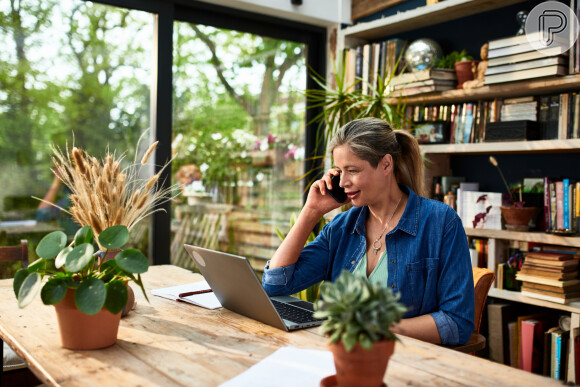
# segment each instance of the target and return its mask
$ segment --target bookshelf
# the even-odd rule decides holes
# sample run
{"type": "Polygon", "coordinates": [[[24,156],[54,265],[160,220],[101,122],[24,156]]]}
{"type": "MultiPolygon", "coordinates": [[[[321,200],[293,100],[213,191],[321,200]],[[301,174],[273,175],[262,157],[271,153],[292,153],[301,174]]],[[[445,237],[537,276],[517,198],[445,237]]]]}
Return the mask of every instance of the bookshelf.
{"type": "MultiPolygon", "coordinates": [[[[477,15],[489,11],[499,12],[502,8],[525,2],[522,0],[447,0],[433,5],[423,6],[368,22],[361,23],[342,29],[338,36],[338,48],[352,48],[364,44],[387,39],[410,36],[417,38],[416,31],[429,26],[428,31],[434,31],[433,27],[453,21],[458,26],[458,20],[467,17],[477,18],[477,15]]],[[[514,155],[520,158],[529,158],[537,155],[556,159],[561,153],[566,153],[573,157],[580,154],[580,139],[492,142],[457,144],[437,144],[421,145],[422,154],[432,162],[426,173],[427,187],[432,187],[430,179],[434,176],[452,175],[450,161],[454,158],[467,159],[474,155],[484,156],[496,154],[514,155]]],[[[580,90],[580,73],[558,77],[544,78],[490,85],[468,90],[450,90],[390,99],[387,102],[395,104],[402,102],[408,106],[421,106],[465,103],[506,98],[555,94],[580,90]]],[[[576,247],[580,247],[580,236],[563,236],[540,232],[521,232],[466,228],[467,237],[486,238],[491,241],[517,241],[576,247]]],[[[570,314],[572,327],[580,327],[580,301],[562,304],[524,296],[519,292],[494,288],[489,293],[490,298],[557,310],[570,314]]],[[[483,34],[485,39],[490,40],[485,31],[492,29],[483,15],[472,30],[463,32],[456,37],[463,45],[466,41],[462,35],[472,35],[476,42],[483,34]]]]}

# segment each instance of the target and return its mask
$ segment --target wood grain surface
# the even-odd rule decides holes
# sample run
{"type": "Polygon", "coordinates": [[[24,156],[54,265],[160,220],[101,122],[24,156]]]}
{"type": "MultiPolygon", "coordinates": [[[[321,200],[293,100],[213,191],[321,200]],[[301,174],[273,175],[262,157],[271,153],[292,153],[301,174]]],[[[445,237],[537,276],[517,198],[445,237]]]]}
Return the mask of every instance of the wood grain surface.
{"type": "MultiPolygon", "coordinates": [[[[317,328],[288,333],[231,312],[225,309],[209,310],[192,305],[152,296],[149,290],[201,280],[201,275],[173,266],[152,266],[143,277],[150,303],[146,301],[141,292],[134,287],[138,305],[128,316],[122,319],[116,344],[106,349],[87,351],[74,351],[61,348],[54,308],[43,305],[39,298],[25,309],[18,309],[12,289],[12,280],[0,280],[0,337],[21,356],[27,360],[30,368],[45,385],[82,386],[216,386],[236,376],[283,346],[326,350],[326,339],[320,335],[317,328]]],[[[422,386],[455,386],[562,385],[556,381],[445,348],[401,336],[384,380],[390,387],[407,385],[422,386]]]]}

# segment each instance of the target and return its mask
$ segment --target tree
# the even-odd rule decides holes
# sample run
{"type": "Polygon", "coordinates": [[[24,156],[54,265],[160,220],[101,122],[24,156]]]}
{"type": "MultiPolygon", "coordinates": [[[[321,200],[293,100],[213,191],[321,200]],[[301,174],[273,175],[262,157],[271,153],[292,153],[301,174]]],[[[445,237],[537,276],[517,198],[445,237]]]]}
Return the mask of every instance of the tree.
{"type": "Polygon", "coordinates": [[[210,51],[208,62],[212,64],[221,83],[233,100],[247,112],[253,121],[255,135],[262,138],[271,132],[270,123],[271,108],[278,100],[282,83],[289,70],[304,59],[303,45],[296,43],[232,31],[221,30],[189,24],[195,33],[196,37],[200,39],[210,51]],[[259,93],[254,93],[250,91],[251,84],[236,84],[237,77],[242,70],[247,68],[263,70],[259,93]],[[227,63],[225,58],[229,56],[228,48],[236,51],[237,62],[227,63]],[[227,39],[220,44],[220,39],[227,39]]]}

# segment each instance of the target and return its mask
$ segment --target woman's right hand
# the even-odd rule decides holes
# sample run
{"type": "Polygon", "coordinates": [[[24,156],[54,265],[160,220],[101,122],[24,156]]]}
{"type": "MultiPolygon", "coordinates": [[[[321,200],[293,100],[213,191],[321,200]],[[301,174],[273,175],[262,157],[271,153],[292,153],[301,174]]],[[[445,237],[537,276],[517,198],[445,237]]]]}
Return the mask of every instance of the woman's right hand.
{"type": "Polygon", "coordinates": [[[343,203],[337,202],[327,191],[333,188],[332,186],[331,177],[340,175],[337,169],[331,169],[326,173],[324,174],[322,178],[316,181],[312,184],[304,207],[321,213],[320,216],[321,216],[349,202],[349,200],[343,203]]]}

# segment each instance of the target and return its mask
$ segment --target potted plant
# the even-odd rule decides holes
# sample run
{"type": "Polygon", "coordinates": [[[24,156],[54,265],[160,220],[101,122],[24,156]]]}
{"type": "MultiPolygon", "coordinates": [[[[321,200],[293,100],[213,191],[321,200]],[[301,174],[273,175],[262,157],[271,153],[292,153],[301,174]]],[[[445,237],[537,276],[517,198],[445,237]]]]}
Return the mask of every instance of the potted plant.
{"type": "Polygon", "coordinates": [[[36,250],[39,259],[15,274],[14,289],[20,307],[24,307],[32,302],[39,290],[44,304],[56,306],[63,347],[75,349],[95,349],[115,344],[121,311],[131,309],[134,296],[128,282],[135,282],[144,290],[140,275],[148,270],[148,260],[139,250],[133,249],[120,250],[128,243],[131,229],[140,221],[156,211],[156,205],[170,199],[174,187],[158,188],[157,183],[164,168],[148,179],[143,179],[141,168],[146,167],[150,156],[158,145],[156,141],[147,150],[139,163],[135,161],[125,168],[120,168],[123,157],[108,153],[101,161],[76,147],[66,154],[54,146],[54,173],[69,187],[71,204],[69,209],[59,208],[71,215],[74,221],[82,226],[68,246],[67,237],[62,231],[51,232],[40,241],[36,250]],[[69,334],[76,334],[80,341],[71,338],[69,334]],[[94,322],[100,318],[104,318],[104,322],[94,322]],[[42,285],[44,278],[49,279],[42,285]]]}
{"type": "Polygon", "coordinates": [[[14,291],[21,309],[31,303],[40,290],[42,302],[46,305],[54,305],[56,312],[63,347],[71,349],[94,349],[106,347],[115,343],[122,310],[126,307],[129,298],[128,281],[138,283],[147,299],[140,275],[148,270],[148,260],[142,252],[136,249],[126,249],[116,254],[114,259],[107,260],[103,257],[109,252],[121,249],[129,240],[129,231],[125,225],[116,225],[103,230],[98,237],[98,245],[102,247],[104,254],[95,253],[93,230],[87,225],[78,230],[72,242],[67,245],[67,235],[61,231],[56,231],[47,235],[39,242],[36,251],[40,258],[28,267],[17,272],[14,281],[14,291]],[[49,279],[42,285],[44,278],[49,279]]]}
{"type": "MultiPolygon", "coordinates": [[[[321,327],[322,333],[328,336],[330,349],[333,354],[336,371],[336,382],[337,386],[381,386],[397,337],[390,330],[393,323],[400,321],[406,311],[405,307],[385,284],[374,284],[363,276],[344,271],[334,283],[324,282],[321,286],[321,299],[315,303],[315,318],[326,318],[321,327]]],[[[328,381],[334,384],[334,379],[328,381]]]]}
{"type": "Polygon", "coordinates": [[[489,158],[490,163],[496,167],[507,190],[509,203],[512,203],[508,206],[501,206],[500,209],[508,230],[521,231],[525,231],[529,230],[529,224],[535,215],[537,210],[537,207],[524,207],[525,203],[522,199],[521,189],[521,185],[516,188],[516,190],[510,190],[509,186],[502,172],[496,159],[492,155],[489,158]],[[514,191],[519,191],[519,200],[515,200],[514,191]]]}
{"type": "Polygon", "coordinates": [[[474,60],[472,56],[468,55],[465,49],[459,52],[454,51],[440,59],[436,66],[438,68],[448,68],[455,69],[457,77],[457,88],[459,89],[463,88],[463,83],[474,79],[474,69],[476,69],[478,61],[474,60]]]}

